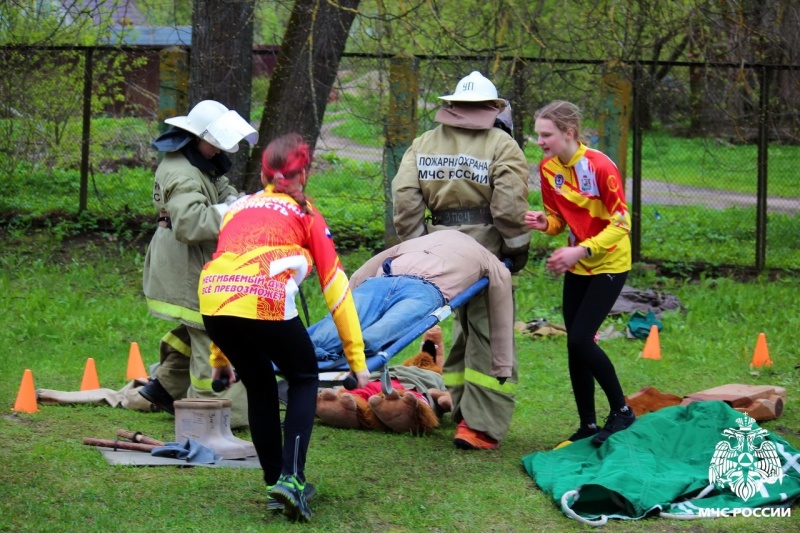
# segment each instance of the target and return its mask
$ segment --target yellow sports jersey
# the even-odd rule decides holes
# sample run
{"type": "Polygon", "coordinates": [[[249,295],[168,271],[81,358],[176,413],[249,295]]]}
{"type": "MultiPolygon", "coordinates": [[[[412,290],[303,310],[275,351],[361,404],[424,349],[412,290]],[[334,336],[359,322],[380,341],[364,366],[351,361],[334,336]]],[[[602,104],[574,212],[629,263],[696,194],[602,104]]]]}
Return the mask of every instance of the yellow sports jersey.
{"type": "Polygon", "coordinates": [[[588,148],[582,144],[566,166],[556,157],[543,160],[539,167],[543,204],[547,214],[548,226],[544,233],[554,236],[569,228],[569,245],[588,247],[591,255],[582,259],[571,269],[572,273],[587,275],[630,271],[631,265],[630,219],[626,204],[622,181],[616,165],[602,152],[588,148]]]}
{"type": "MultiPolygon", "coordinates": [[[[346,275],[337,256],[329,229],[322,215],[309,204],[311,214],[305,213],[295,200],[288,195],[274,192],[271,185],[265,190],[241,199],[230,206],[223,219],[216,251],[202,271],[198,290],[201,314],[209,316],[222,315],[276,321],[292,319],[298,315],[295,300],[300,284],[315,263],[319,280],[327,306],[332,315],[343,344],[345,354],[353,371],[365,370],[363,337],[346,275]]],[[[212,366],[225,366],[228,362],[212,350],[212,366]]]]}

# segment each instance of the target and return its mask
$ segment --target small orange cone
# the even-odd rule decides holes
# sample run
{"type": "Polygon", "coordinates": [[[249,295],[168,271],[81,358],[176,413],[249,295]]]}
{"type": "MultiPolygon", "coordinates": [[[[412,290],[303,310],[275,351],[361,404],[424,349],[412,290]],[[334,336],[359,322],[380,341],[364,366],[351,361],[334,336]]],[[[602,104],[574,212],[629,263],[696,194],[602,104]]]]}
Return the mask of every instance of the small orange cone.
{"type": "Polygon", "coordinates": [[[661,354],[659,337],[659,333],[657,325],[652,325],[648,336],[646,340],[645,346],[642,352],[642,358],[648,359],[659,360],[661,359],[661,354]]]}
{"type": "Polygon", "coordinates": [[[96,370],[95,363],[93,358],[88,358],[86,363],[81,385],[80,391],[95,390],[100,388],[99,382],[96,370]]]}
{"type": "Polygon", "coordinates": [[[34,387],[33,375],[30,369],[26,369],[24,372],[20,387],[13,410],[19,412],[30,413],[34,413],[39,411],[37,404],[36,395],[34,387]]]}
{"type": "Polygon", "coordinates": [[[751,363],[752,367],[772,366],[772,362],[770,359],[768,351],[765,333],[761,332],[758,337],[753,357],[751,363]]]}
{"type": "Polygon", "coordinates": [[[147,379],[148,376],[143,362],[137,342],[132,342],[130,347],[126,379],[147,379]]]}

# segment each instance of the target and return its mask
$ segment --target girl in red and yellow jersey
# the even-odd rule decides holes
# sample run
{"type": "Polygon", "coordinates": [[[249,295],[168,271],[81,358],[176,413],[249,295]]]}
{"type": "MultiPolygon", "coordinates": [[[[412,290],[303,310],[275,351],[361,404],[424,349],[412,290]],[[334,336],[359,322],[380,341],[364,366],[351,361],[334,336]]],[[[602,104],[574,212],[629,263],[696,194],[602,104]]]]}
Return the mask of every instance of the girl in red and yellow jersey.
{"type": "Polygon", "coordinates": [[[550,235],[556,235],[569,228],[568,246],[557,249],[546,261],[546,267],[557,274],[564,274],[562,306],[567,335],[569,373],[580,420],[580,428],[558,447],[582,438],[592,437],[595,445],[599,446],[612,434],[628,427],[635,421],[635,414],[626,404],[623,392],[611,360],[593,339],[621,292],[631,267],[630,222],[620,175],[616,165],[603,153],[586,147],[580,140],[580,110],[573,104],[563,101],[555,101],[536,112],[535,130],[545,157],[539,167],[544,211],[530,211],[524,216],[528,227],[550,235]],[[599,383],[608,400],[611,411],[602,430],[597,427],[594,399],[595,379],[599,383]]]}
{"type": "Polygon", "coordinates": [[[223,219],[216,252],[202,270],[198,292],[204,324],[213,342],[211,357],[214,380],[223,377],[235,382],[234,366],[247,391],[250,428],[269,493],[268,508],[284,507],[284,513],[293,518],[308,520],[311,515],[305,498],[315,492],[306,485],[304,466],[314,420],[318,387],[318,370],[314,347],[296,309],[295,298],[301,282],[315,265],[324,297],[338,330],[350,368],[361,388],[369,381],[360,326],[347,279],[335,250],[331,235],[323,216],[308,202],[303,192],[310,160],[309,148],[299,135],[291,134],[273,140],[265,149],[262,164],[263,191],[245,197],[231,205],[223,219]],[[288,383],[288,399],[282,436],[277,385],[273,362],[288,383]]]}

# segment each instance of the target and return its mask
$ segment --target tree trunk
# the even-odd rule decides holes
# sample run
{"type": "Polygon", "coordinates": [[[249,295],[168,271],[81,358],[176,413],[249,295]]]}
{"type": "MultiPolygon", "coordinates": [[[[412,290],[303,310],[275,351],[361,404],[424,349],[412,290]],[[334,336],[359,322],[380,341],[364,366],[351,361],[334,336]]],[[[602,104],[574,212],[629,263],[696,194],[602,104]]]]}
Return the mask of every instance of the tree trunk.
{"type": "Polygon", "coordinates": [[[356,15],[360,0],[341,0],[334,2],[323,0],[296,0],[279,53],[265,103],[265,110],[259,129],[259,141],[248,162],[246,177],[246,190],[250,192],[260,189],[260,156],[265,146],[273,139],[285,133],[296,132],[303,136],[313,150],[318,138],[329,95],[336,78],[340,59],[344,50],[350,28],[356,15]]]}
{"type": "MultiPolygon", "coordinates": [[[[192,22],[192,41],[190,60],[189,109],[200,101],[208,99],[215,100],[236,111],[246,120],[250,120],[253,50],[254,6],[255,0],[194,0],[192,22]]],[[[226,175],[237,189],[242,189],[244,172],[249,152],[243,146],[236,154],[229,154],[234,165],[226,175]]]]}

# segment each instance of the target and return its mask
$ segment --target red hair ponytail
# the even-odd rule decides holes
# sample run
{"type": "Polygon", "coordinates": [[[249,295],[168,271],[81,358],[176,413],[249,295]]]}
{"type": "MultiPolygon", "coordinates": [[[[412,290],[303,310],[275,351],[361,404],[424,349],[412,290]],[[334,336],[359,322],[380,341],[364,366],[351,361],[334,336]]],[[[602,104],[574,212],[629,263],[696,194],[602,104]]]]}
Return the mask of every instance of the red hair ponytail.
{"type": "Polygon", "coordinates": [[[262,156],[262,171],[267,183],[273,184],[275,191],[290,195],[304,209],[305,213],[310,213],[302,186],[298,186],[297,182],[302,172],[307,170],[310,162],[310,148],[300,135],[295,133],[290,133],[274,139],[265,149],[262,156]]]}

